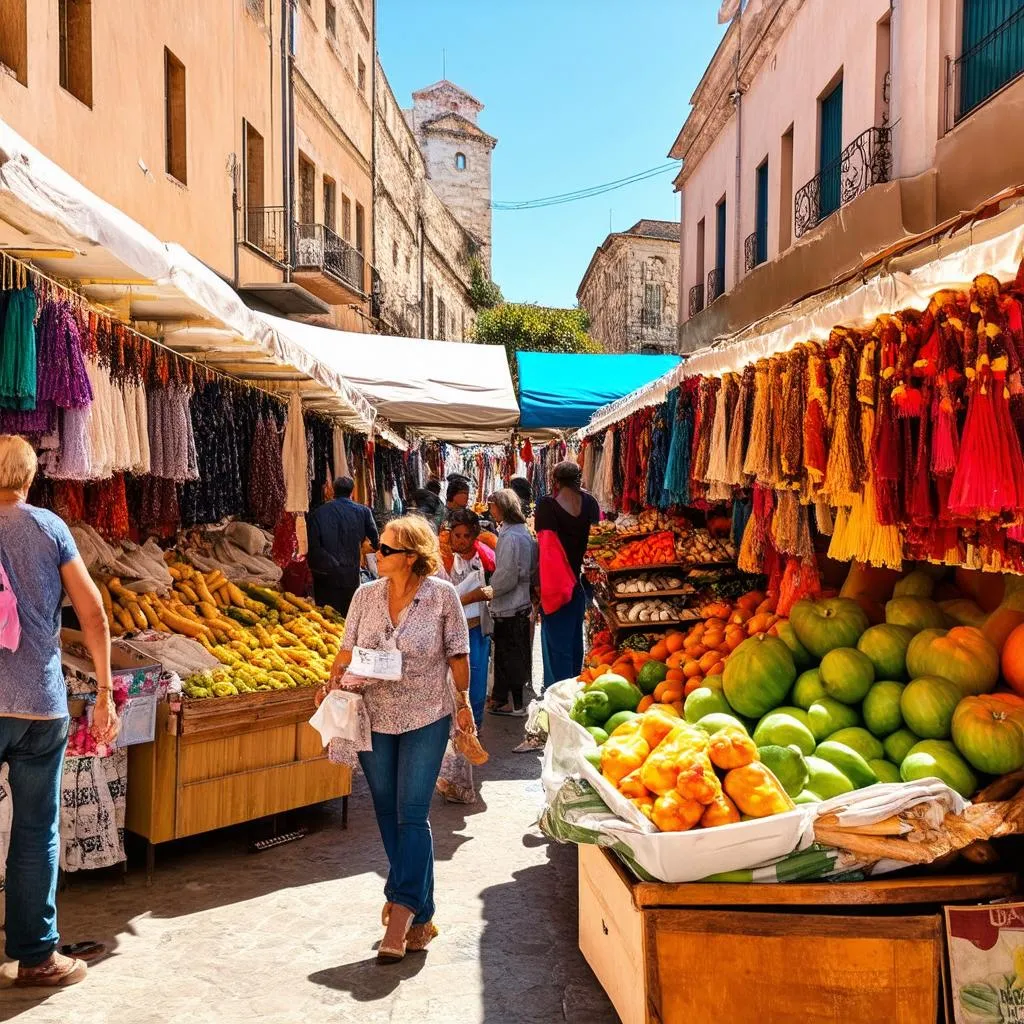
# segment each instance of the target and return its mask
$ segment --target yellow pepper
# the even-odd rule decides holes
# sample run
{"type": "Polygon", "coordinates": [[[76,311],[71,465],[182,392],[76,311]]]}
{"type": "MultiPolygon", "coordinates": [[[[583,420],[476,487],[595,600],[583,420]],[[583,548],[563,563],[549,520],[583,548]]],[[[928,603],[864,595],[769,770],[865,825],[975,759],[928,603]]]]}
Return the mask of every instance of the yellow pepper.
{"type": "Polygon", "coordinates": [[[654,803],[650,819],[661,831],[668,832],[686,831],[693,828],[699,823],[704,812],[704,806],[696,801],[686,799],[674,789],[658,798],[654,803]]]}
{"type": "Polygon", "coordinates": [[[636,769],[623,778],[618,785],[619,791],[628,798],[641,798],[650,797],[651,794],[641,780],[639,769],[636,769]]]}
{"type": "Polygon", "coordinates": [[[681,724],[679,717],[672,709],[666,709],[653,705],[640,719],[640,732],[653,750],[674,729],[681,724]]]}
{"type": "Polygon", "coordinates": [[[676,789],[679,794],[688,799],[694,800],[703,805],[711,805],[722,793],[721,785],[711,762],[706,753],[693,752],[687,759],[680,762],[680,770],[677,778],[676,789]]]}
{"type": "Polygon", "coordinates": [[[652,796],[632,798],[631,802],[650,820],[652,817],[653,809],[655,801],[652,796]]]}
{"type": "Polygon", "coordinates": [[[708,746],[708,735],[698,728],[680,720],[672,732],[665,736],[645,761],[641,770],[641,778],[646,788],[659,795],[665,795],[675,789],[680,767],[687,762],[692,753],[706,753],[708,746]]]}
{"type": "Polygon", "coordinates": [[[752,763],[759,759],[756,746],[753,741],[741,727],[729,725],[719,730],[711,737],[709,754],[712,762],[716,767],[725,770],[736,769],[752,763]]]}
{"type": "Polygon", "coordinates": [[[793,809],[795,805],[773,773],[764,765],[758,761],[729,771],[725,777],[724,783],[725,791],[743,813],[755,817],[764,817],[782,813],[793,809]]]}
{"type": "Polygon", "coordinates": [[[650,747],[640,734],[622,735],[617,733],[601,746],[601,769],[605,778],[616,785],[629,774],[641,766],[650,753],[650,747]]]}
{"type": "Polygon", "coordinates": [[[740,814],[735,804],[721,789],[716,799],[705,808],[701,821],[701,827],[706,828],[735,823],[741,820],[740,814]]]}

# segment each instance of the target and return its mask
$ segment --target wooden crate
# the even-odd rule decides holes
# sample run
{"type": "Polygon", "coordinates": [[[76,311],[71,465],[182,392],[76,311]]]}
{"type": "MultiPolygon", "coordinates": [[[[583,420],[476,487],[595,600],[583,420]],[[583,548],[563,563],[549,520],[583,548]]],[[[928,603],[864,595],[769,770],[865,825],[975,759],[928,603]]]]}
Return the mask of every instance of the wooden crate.
{"type": "Polygon", "coordinates": [[[728,1021],[732,1024],[826,1024],[935,1024],[939,1012],[943,949],[942,904],[985,901],[1013,894],[1018,888],[1015,874],[956,877],[898,878],[859,883],[718,884],[706,883],[679,885],[635,882],[614,856],[594,846],[579,846],[579,945],[625,1024],[691,1024],[695,1021],[728,1021]]]}
{"type": "Polygon", "coordinates": [[[155,844],[267,816],[351,794],[351,771],[327,760],[318,735],[307,723],[314,710],[312,690],[288,690],[185,703],[179,711],[172,711],[167,703],[159,707],[156,742],[130,748],[126,827],[155,844]]]}

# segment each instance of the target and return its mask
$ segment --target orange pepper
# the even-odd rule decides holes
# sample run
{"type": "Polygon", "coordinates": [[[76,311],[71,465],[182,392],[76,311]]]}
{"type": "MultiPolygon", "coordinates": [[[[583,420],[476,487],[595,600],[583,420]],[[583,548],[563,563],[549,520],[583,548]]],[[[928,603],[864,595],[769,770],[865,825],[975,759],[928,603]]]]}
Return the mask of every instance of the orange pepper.
{"type": "Polygon", "coordinates": [[[758,760],[757,748],[753,741],[740,726],[728,725],[711,735],[709,753],[712,763],[717,767],[724,770],[736,769],[750,764],[758,760]]]}
{"type": "Polygon", "coordinates": [[[674,789],[655,800],[651,815],[652,822],[663,832],[690,830],[698,824],[704,812],[704,806],[696,801],[686,799],[674,789]]]}
{"type": "Polygon", "coordinates": [[[706,807],[701,820],[701,826],[706,828],[735,823],[741,821],[741,816],[736,806],[730,798],[720,789],[716,799],[706,807]]]}

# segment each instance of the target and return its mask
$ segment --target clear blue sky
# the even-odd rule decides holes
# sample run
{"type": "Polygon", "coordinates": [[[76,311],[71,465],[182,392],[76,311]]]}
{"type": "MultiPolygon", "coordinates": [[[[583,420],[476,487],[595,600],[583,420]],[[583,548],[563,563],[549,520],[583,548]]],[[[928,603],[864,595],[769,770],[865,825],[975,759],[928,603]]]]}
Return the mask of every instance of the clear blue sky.
{"type": "MultiPolygon", "coordinates": [[[[412,92],[442,78],[442,50],[446,51],[447,77],[485,103],[480,126],[499,139],[493,161],[493,198],[497,201],[517,201],[554,195],[609,182],[667,162],[666,155],[689,110],[689,99],[724,31],[716,19],[721,0],[428,0],[378,0],[378,47],[386,73],[401,105],[410,106],[412,92]]],[[[578,286],[594,250],[610,229],[623,231],[642,217],[678,220],[679,208],[670,171],[654,179],[571,204],[530,211],[494,212],[494,276],[508,300],[573,307],[578,286]]]]}

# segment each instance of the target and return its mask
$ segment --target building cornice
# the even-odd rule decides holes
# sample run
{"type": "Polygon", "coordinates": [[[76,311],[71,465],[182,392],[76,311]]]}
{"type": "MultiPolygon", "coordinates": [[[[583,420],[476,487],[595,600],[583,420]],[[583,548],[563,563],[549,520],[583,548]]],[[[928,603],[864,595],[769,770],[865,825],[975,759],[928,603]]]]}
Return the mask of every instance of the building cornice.
{"type": "Polygon", "coordinates": [[[805,0],[769,0],[754,14],[743,18],[744,37],[740,39],[739,21],[735,19],[730,25],[691,98],[691,110],[668,154],[670,158],[683,161],[682,167],[674,182],[677,191],[682,188],[734,114],[733,94],[736,88],[736,53],[738,41],[742,43],[740,58],[739,92],[746,92],[802,6],[805,0]]]}

